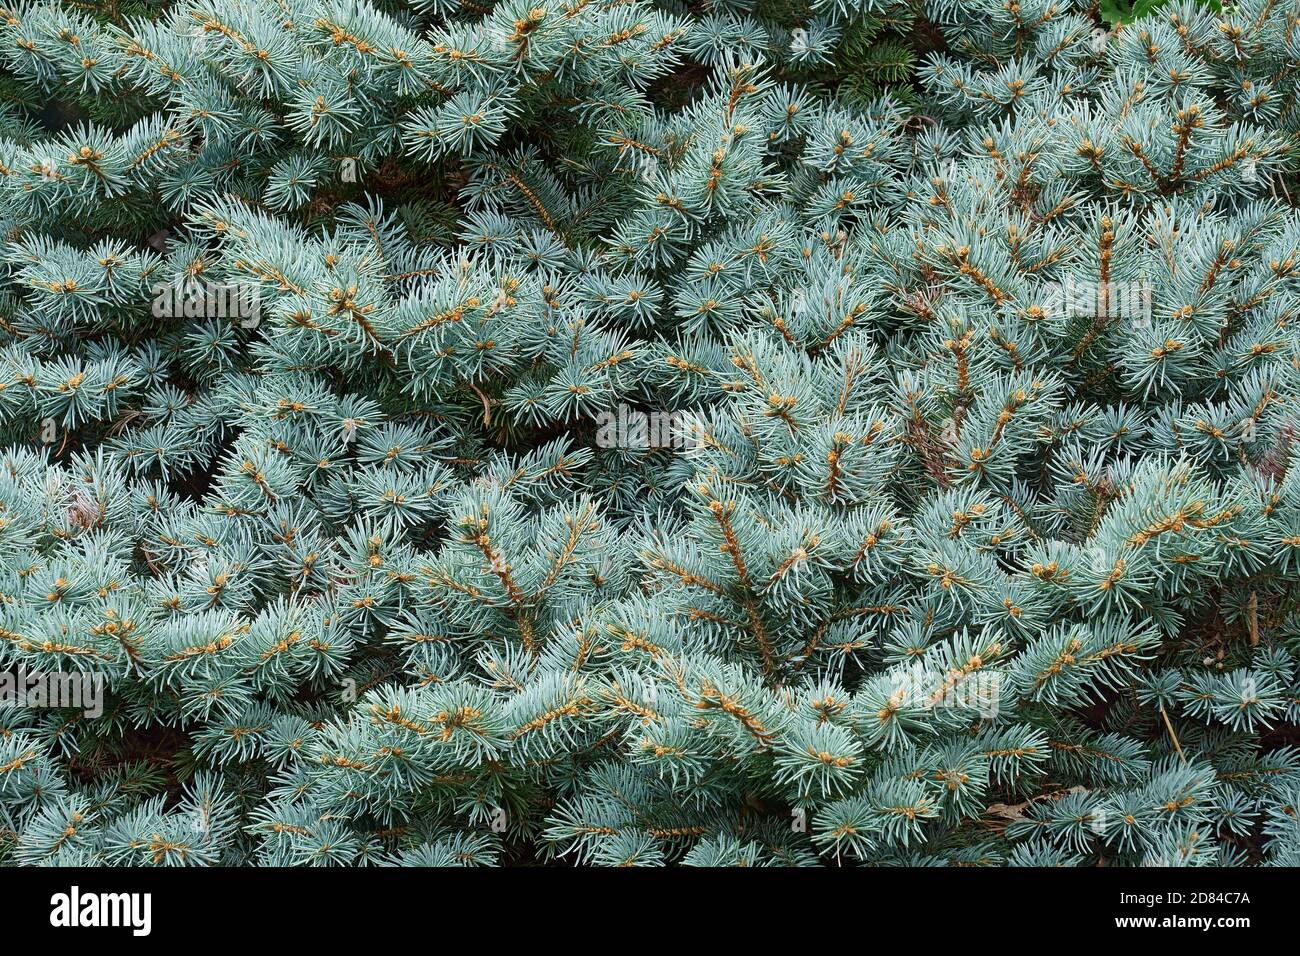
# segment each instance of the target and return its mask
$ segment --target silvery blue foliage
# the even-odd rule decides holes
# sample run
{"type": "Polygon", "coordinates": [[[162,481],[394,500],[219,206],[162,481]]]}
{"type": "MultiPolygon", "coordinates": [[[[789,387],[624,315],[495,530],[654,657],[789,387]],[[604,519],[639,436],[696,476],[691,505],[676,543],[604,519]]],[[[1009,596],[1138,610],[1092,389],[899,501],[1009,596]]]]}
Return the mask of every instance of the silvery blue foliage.
{"type": "Polygon", "coordinates": [[[1300,749],[1300,479],[1293,470],[1300,391],[1300,218],[1292,201],[1300,6],[1251,0],[1218,11],[1186,1],[1108,33],[1079,0],[770,3],[526,2],[187,0],[99,9],[41,1],[4,8],[0,33],[0,674],[0,862],[22,864],[473,865],[544,859],[596,865],[1300,864],[1300,749]],[[866,56],[886,79],[872,99],[851,75],[866,56]],[[866,39],[898,23],[910,27],[874,53],[866,39]]]}

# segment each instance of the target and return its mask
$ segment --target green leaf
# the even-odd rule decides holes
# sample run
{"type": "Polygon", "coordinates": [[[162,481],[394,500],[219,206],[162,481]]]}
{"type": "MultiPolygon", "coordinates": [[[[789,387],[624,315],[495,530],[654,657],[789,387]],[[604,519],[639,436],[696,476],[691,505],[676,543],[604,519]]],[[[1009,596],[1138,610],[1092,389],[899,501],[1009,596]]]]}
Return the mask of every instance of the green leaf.
{"type": "Polygon", "coordinates": [[[1100,0],[1099,12],[1103,20],[1112,25],[1126,22],[1131,18],[1132,12],[1128,5],[1121,0],[1100,0]]]}

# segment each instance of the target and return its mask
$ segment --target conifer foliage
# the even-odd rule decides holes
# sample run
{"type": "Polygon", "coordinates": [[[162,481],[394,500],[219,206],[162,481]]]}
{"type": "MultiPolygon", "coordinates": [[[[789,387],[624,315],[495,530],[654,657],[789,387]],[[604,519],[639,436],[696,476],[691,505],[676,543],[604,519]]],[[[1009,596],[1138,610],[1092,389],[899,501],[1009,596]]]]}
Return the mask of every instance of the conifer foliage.
{"type": "Polygon", "coordinates": [[[1293,0],[1169,4],[1114,29],[1082,0],[703,0],[192,0],[0,1],[0,673],[102,691],[97,707],[29,694],[12,681],[0,717],[0,863],[31,865],[929,865],[1300,865],[1300,468],[1300,218],[1294,206],[1300,6],[1293,0]]]}

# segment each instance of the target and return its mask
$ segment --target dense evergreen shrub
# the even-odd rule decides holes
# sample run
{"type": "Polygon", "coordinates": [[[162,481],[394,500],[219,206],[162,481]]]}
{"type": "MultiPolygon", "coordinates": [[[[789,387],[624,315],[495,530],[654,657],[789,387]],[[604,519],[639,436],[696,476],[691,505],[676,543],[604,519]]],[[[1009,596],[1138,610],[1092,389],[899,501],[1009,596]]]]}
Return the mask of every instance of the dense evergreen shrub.
{"type": "Polygon", "coordinates": [[[1300,477],[1293,466],[1300,378],[1300,220],[1293,205],[1300,5],[1171,3],[1108,32],[1099,10],[1070,0],[720,2],[251,0],[8,4],[0,16],[0,660],[17,706],[0,707],[0,861],[21,864],[816,864],[1300,864],[1300,748],[1300,477]],[[25,692],[57,681],[104,695],[77,705],[25,692]]]}

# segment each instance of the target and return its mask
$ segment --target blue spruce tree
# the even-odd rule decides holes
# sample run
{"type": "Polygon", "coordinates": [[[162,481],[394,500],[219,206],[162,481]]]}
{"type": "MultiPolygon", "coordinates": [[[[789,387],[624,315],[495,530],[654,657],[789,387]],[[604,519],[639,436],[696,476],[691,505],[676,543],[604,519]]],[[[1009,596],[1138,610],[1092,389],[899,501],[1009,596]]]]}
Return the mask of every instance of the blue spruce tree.
{"type": "Polygon", "coordinates": [[[711,0],[691,7],[673,0],[124,0],[3,2],[0,18],[0,674],[0,863],[26,865],[490,865],[534,861],[597,865],[1300,865],[1300,247],[1295,191],[1300,13],[1296,0],[1149,4],[1114,27],[1084,0],[711,0]]]}

